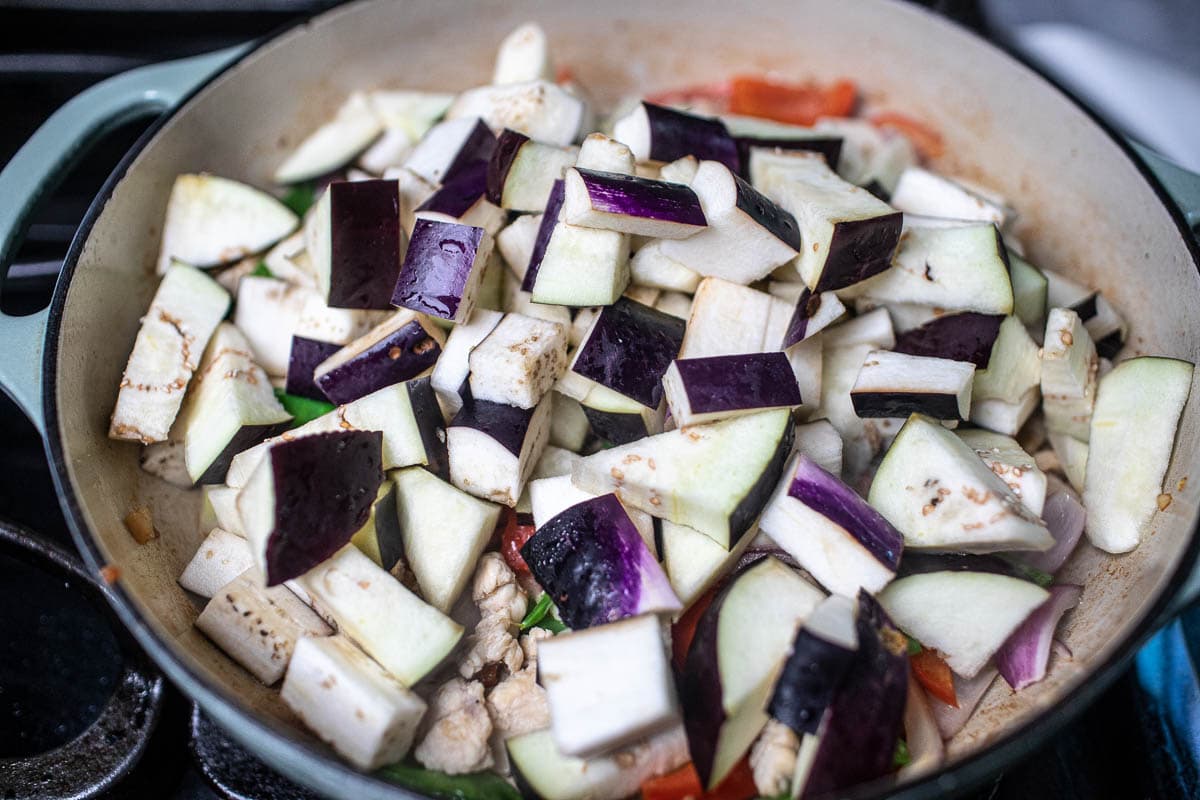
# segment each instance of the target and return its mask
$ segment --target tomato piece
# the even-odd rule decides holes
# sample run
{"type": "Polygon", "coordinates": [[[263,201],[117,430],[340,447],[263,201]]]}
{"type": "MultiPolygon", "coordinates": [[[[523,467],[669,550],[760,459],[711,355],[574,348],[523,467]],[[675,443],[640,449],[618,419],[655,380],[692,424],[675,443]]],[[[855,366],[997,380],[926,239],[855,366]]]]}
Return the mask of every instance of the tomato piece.
{"type": "Polygon", "coordinates": [[[718,786],[704,795],[704,800],[747,800],[758,797],[758,793],[749,761],[748,754],[740,760],[718,786]]]}
{"type": "Polygon", "coordinates": [[[925,159],[936,158],[944,154],[945,150],[944,142],[940,134],[930,126],[914,118],[899,112],[876,112],[869,117],[869,121],[880,128],[891,128],[904,135],[911,140],[919,155],[925,159]]]}
{"type": "Polygon", "coordinates": [[[854,82],[842,79],[824,87],[816,83],[790,84],[756,76],[735,76],[731,82],[730,109],[732,113],[758,117],[799,125],[811,125],[822,117],[843,117],[853,115],[859,93],[854,82]]]}
{"type": "Polygon", "coordinates": [[[575,77],[571,66],[561,65],[556,69],[555,78],[555,83],[560,84],[565,84],[573,82],[575,77]]]}
{"type": "Polygon", "coordinates": [[[641,785],[641,792],[642,800],[701,800],[704,793],[698,775],[692,762],[688,763],[674,771],[658,777],[647,780],[641,785]]]}
{"type": "Polygon", "coordinates": [[[957,708],[958,706],[952,672],[945,661],[934,651],[926,648],[910,656],[910,663],[914,677],[931,696],[948,705],[957,708]]]}
{"type": "Polygon", "coordinates": [[[532,521],[522,520],[520,515],[510,509],[505,508],[504,513],[504,525],[501,537],[501,544],[500,551],[508,566],[519,576],[523,574],[530,574],[530,570],[519,550],[533,536],[535,529],[532,521]]]}
{"type": "Polygon", "coordinates": [[[677,106],[687,106],[695,113],[719,114],[727,112],[729,108],[731,86],[728,81],[706,84],[699,84],[656,93],[647,96],[647,101],[658,105],[677,106]]]}
{"type": "Polygon", "coordinates": [[[673,661],[674,665],[679,672],[683,671],[686,661],[687,654],[696,631],[699,621],[713,600],[716,592],[714,587],[697,599],[672,627],[672,637],[673,661]]]}

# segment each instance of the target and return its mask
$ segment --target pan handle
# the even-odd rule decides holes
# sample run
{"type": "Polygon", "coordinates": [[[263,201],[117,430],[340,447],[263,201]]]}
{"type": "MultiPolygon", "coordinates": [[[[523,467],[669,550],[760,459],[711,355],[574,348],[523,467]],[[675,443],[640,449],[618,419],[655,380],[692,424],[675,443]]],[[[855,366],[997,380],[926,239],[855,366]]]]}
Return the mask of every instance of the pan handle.
{"type": "MultiPolygon", "coordinates": [[[[214,74],[240,56],[249,46],[241,45],[208,54],[134,69],[94,85],[59,108],[33,135],[0,172],[0,254],[0,284],[6,277],[11,261],[24,236],[27,218],[45,196],[52,192],[78,160],[105,134],[131,119],[171,111],[214,74]]],[[[42,399],[43,346],[48,323],[48,309],[25,316],[13,316],[0,312],[0,388],[19,405],[40,432],[45,432],[42,399]]]]}

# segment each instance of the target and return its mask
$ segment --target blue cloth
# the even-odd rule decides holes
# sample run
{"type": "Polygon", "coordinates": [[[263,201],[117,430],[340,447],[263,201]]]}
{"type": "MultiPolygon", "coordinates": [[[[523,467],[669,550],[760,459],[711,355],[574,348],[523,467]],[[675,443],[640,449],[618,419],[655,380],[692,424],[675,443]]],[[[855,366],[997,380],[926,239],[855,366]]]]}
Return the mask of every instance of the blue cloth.
{"type": "Polygon", "coordinates": [[[1151,738],[1159,740],[1149,749],[1155,759],[1155,777],[1164,796],[1200,798],[1200,684],[1197,677],[1197,666],[1200,662],[1200,608],[1192,608],[1158,632],[1137,655],[1135,667],[1138,684],[1142,694],[1142,716],[1151,738]]]}

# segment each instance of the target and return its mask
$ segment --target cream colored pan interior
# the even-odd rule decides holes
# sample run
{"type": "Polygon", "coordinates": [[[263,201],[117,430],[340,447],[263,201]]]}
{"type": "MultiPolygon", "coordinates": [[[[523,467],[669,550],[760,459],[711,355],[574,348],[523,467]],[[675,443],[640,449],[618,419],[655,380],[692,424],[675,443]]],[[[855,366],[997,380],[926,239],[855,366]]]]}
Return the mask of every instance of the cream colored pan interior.
{"type": "MultiPolygon", "coordinates": [[[[155,284],[153,271],[166,196],[176,173],[204,170],[265,186],[281,156],[355,88],[390,87],[455,90],[487,82],[496,43],[509,29],[530,18],[547,28],[558,64],[568,65],[602,105],[632,93],[721,79],[733,73],[774,71],[790,78],[853,78],[871,98],[936,125],[946,140],[949,155],[936,166],[977,179],[1009,196],[1022,214],[1019,232],[1033,260],[1102,289],[1132,323],[1129,353],[1164,354],[1196,362],[1200,357],[1200,279],[1179,231],[1135,165],[1088,117],[1031,72],[956,28],[914,7],[886,2],[779,0],[649,3],[642,1],[375,2],[341,8],[266,45],[199,92],[148,144],[108,202],[84,248],[66,300],[57,365],[57,402],[63,450],[80,508],[105,558],[120,568],[122,586],[161,639],[204,681],[243,699],[246,709],[279,725],[294,724],[276,697],[227,659],[191,627],[198,609],[174,581],[203,535],[197,526],[199,493],[174,490],[138,471],[137,446],[109,441],[105,434],[121,371],[155,284]],[[122,525],[123,516],[138,503],[149,503],[162,538],[138,547],[122,525]]],[[[1074,657],[1056,657],[1049,679],[1015,696],[998,680],[977,714],[949,746],[953,758],[979,747],[1054,704],[1137,627],[1173,572],[1194,530],[1200,475],[1179,492],[1138,551],[1124,557],[1107,557],[1085,544],[1068,567],[1065,578],[1086,585],[1081,606],[1068,617],[1064,639],[1074,657]]],[[[1193,392],[1167,483],[1173,488],[1198,472],[1197,413],[1200,392],[1193,392]]]]}

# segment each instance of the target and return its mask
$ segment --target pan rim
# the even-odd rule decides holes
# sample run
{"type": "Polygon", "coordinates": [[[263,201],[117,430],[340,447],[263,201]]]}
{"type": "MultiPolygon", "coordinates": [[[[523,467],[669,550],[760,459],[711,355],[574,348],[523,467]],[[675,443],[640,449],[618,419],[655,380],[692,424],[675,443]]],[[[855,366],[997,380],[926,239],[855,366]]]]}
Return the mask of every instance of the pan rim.
{"type": "MultiPolygon", "coordinates": [[[[885,796],[907,800],[968,790],[1036,749],[1077,716],[1109,686],[1163,621],[1165,613],[1200,556],[1200,537],[1195,526],[1171,578],[1134,629],[1057,702],[1006,731],[994,741],[940,769],[899,783],[887,777],[859,786],[843,797],[860,800],[885,796]]],[[[420,800],[425,796],[351,767],[329,751],[275,726],[245,707],[238,697],[192,669],[156,631],[118,581],[106,593],[118,618],[166,675],[236,738],[258,754],[269,751],[280,760],[304,758],[306,770],[291,778],[307,786],[339,787],[342,793],[367,791],[420,800]]],[[[50,302],[42,368],[42,400],[45,423],[44,443],[56,491],[74,542],[87,568],[95,572],[104,565],[98,541],[89,528],[69,475],[56,401],[59,337],[67,294],[81,254],[107,201],[138,156],[165,125],[198,94],[266,46],[319,19],[347,11],[347,5],[299,19],[254,42],[252,47],[198,85],[174,110],[153,122],[120,161],[91,203],[72,240],[50,302]]],[[[1163,185],[1124,137],[1058,82],[1016,57],[1010,50],[933,11],[896,1],[891,4],[924,18],[924,24],[949,26],[969,35],[975,45],[994,49],[1012,68],[1024,70],[1052,88],[1112,141],[1155,193],[1162,209],[1172,220],[1195,269],[1200,273],[1200,244],[1163,185]]]]}

